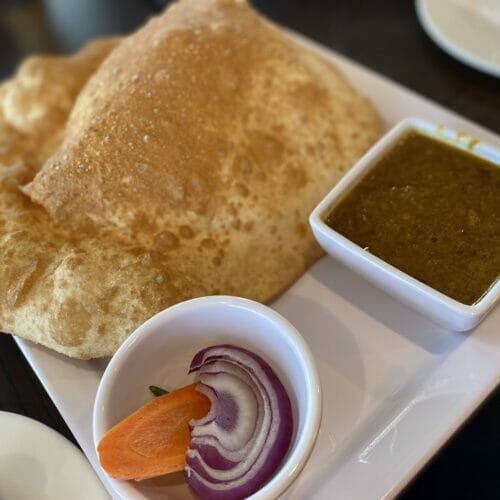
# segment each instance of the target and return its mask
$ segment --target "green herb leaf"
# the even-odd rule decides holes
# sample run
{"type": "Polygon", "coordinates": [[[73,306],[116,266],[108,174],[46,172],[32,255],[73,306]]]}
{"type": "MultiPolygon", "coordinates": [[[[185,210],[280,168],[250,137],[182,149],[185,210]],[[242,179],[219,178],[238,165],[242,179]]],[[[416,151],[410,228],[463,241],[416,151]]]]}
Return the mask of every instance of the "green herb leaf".
{"type": "Polygon", "coordinates": [[[149,389],[154,396],[156,397],[164,395],[169,393],[170,392],[166,390],[157,386],[151,385],[150,384],[149,389]]]}

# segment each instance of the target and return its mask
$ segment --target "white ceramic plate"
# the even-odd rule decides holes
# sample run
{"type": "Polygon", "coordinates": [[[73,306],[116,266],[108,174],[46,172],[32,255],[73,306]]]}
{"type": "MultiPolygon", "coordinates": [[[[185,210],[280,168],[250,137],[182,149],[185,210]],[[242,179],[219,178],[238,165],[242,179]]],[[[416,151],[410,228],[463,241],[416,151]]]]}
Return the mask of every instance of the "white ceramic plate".
{"type": "Polygon", "coordinates": [[[500,7],[493,4],[494,0],[416,0],[416,8],[419,20],[422,26],[431,39],[442,49],[456,59],[478,70],[500,78],[500,7]]]}
{"type": "Polygon", "coordinates": [[[9,500],[23,500],[27,499],[48,500],[87,499],[104,500],[110,498],[98,478],[80,450],[64,437],[48,427],[36,421],[14,413],[0,412],[0,499],[9,500]]]}
{"type": "MultiPolygon", "coordinates": [[[[330,258],[325,256],[272,305],[296,327],[308,343],[315,357],[323,388],[323,417],[319,436],[309,462],[284,498],[332,499],[363,499],[391,497],[398,493],[500,382],[500,308],[495,309],[474,331],[467,334],[452,333],[436,326],[397,302],[330,258]]],[[[97,462],[92,435],[92,407],[100,378],[106,365],[106,360],[80,361],[72,360],[18,338],[18,343],[98,473],[106,480],[97,462]]],[[[499,137],[337,54],[297,35],[291,35],[337,64],[356,88],[372,99],[378,109],[385,129],[407,116],[415,115],[483,139],[494,146],[500,146],[499,137]]]]}

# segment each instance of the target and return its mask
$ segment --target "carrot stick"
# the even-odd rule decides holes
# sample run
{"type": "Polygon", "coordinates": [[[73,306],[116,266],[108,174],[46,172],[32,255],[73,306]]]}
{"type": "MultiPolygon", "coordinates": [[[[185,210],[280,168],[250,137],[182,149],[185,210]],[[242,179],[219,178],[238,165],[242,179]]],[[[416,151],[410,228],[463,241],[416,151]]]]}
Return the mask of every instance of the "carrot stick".
{"type": "Polygon", "coordinates": [[[197,419],[206,415],[211,407],[207,397],[195,390],[195,383],[152,400],[109,430],[100,441],[98,448],[100,462],[105,471],[113,478],[122,479],[132,479],[138,481],[169,473],[183,470],[190,437],[188,424],[191,419],[197,419]]]}

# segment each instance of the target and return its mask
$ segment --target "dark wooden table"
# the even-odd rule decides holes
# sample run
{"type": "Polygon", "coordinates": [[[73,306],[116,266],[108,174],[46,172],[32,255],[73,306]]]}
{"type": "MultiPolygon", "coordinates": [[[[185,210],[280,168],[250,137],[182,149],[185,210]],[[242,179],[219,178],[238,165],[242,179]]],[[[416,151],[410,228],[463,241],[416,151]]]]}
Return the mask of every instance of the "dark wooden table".
{"type": "MultiPolygon", "coordinates": [[[[500,81],[481,74],[458,63],[442,52],[428,39],[418,24],[412,0],[255,0],[254,4],[269,17],[306,35],[385,75],[500,134],[500,81]]],[[[406,499],[500,499],[500,393],[498,389],[407,489],[400,497],[406,499]]],[[[0,334],[0,409],[23,414],[45,423],[74,441],[73,436],[10,336],[0,334]]],[[[33,50],[61,50],[63,43],[45,15],[40,1],[3,0],[0,4],[0,77],[10,74],[20,58],[33,50]]],[[[123,12],[115,10],[108,26],[101,20],[89,29],[88,36],[108,31],[125,30],[141,22],[145,15],[161,4],[161,0],[129,0],[123,12]]]]}

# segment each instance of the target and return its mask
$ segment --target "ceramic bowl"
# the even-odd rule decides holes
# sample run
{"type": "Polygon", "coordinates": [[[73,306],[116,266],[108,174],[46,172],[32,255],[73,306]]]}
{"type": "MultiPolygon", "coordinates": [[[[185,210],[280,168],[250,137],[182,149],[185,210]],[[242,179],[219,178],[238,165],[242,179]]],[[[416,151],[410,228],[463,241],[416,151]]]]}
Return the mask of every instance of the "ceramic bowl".
{"type": "MultiPolygon", "coordinates": [[[[281,466],[269,482],[250,498],[256,500],[276,498],[285,491],[302,469],[310,454],[320,425],[321,407],[320,383],[312,354],[298,331],[280,315],[268,307],[246,299],[226,296],[213,296],[190,300],[171,307],[149,319],[128,338],[112,358],[100,382],[94,406],[93,425],[94,440],[96,447],[104,433],[114,425],[152,398],[147,386],[156,385],[172,390],[192,382],[193,378],[187,374],[191,358],[202,348],[217,344],[227,343],[246,348],[258,354],[271,365],[283,383],[290,397],[294,415],[294,434],[290,448],[281,466]]],[[[161,498],[194,498],[180,473],[138,483],[110,479],[110,483],[118,495],[126,499],[161,498]]]]}
{"type": "Polygon", "coordinates": [[[318,205],[311,214],[309,220],[314,236],[327,253],[355,271],[386,292],[445,328],[455,331],[466,331],[475,327],[494,306],[500,297],[500,279],[472,306],[461,303],[434,289],[403,272],[354,243],[327,225],[325,221],[331,212],[377,163],[380,158],[409,130],[417,130],[457,148],[468,151],[495,164],[500,165],[500,152],[495,148],[459,132],[416,118],[409,118],[400,122],[378,141],[341,180],[318,205]],[[469,144],[475,144],[472,150],[469,144]]]}

